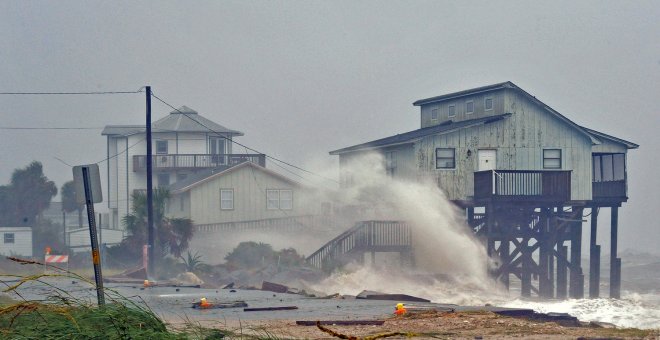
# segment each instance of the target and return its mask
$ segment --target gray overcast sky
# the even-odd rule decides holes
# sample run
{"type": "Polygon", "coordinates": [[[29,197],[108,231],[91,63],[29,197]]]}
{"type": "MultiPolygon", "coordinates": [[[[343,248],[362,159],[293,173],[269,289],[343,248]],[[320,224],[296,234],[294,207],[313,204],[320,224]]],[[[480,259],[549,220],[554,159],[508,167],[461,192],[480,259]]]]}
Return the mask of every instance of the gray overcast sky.
{"type": "MultiPolygon", "coordinates": [[[[134,90],[150,84],[156,94],[175,106],[187,105],[220,124],[246,133],[238,141],[272,155],[319,172],[337,163],[327,151],[419,128],[419,109],[410,105],[414,100],[472,87],[510,80],[576,122],[642,145],[629,156],[630,200],[621,211],[620,247],[656,251],[660,238],[656,207],[660,206],[659,142],[660,74],[660,1],[531,2],[355,1],[257,1],[152,1],[148,2],[126,1],[0,1],[0,91],[47,91],[134,90]]],[[[19,127],[101,127],[107,124],[144,124],[144,94],[107,96],[0,96],[0,125],[19,127]]],[[[105,140],[98,130],[51,131],[0,130],[0,184],[7,183],[14,168],[24,166],[34,159],[44,163],[46,175],[60,186],[71,177],[71,170],[53,157],[75,164],[93,163],[105,158],[105,140]]],[[[169,112],[169,108],[154,102],[154,121],[169,112]]],[[[603,224],[600,235],[609,233],[603,224]]]]}

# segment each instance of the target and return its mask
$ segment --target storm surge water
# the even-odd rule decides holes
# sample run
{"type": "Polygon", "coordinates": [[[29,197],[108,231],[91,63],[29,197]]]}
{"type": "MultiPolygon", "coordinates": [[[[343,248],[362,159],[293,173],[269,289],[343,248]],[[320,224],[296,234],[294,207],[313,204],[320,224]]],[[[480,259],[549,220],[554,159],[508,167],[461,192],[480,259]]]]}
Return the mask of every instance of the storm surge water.
{"type": "Polygon", "coordinates": [[[380,155],[370,154],[343,165],[343,176],[349,176],[351,184],[334,194],[331,199],[340,208],[353,213],[342,217],[348,221],[373,220],[393,220],[404,221],[412,228],[415,268],[401,268],[396,258],[377,258],[375,265],[366,259],[364,265],[353,263],[339,270],[320,282],[309,285],[311,289],[329,294],[338,293],[348,295],[356,295],[364,290],[411,295],[429,299],[433,302],[476,306],[488,304],[505,307],[529,308],[542,313],[549,312],[568,313],[583,321],[595,321],[608,322],[620,327],[631,327],[651,329],[660,327],[660,295],[625,293],[622,299],[573,299],[557,301],[524,300],[519,298],[519,293],[509,292],[498,282],[489,277],[488,268],[490,261],[483,246],[466,224],[463,212],[450,202],[445,195],[432,180],[425,181],[419,178],[412,180],[394,180],[385,174],[384,160],[380,155]]]}
{"type": "Polygon", "coordinates": [[[576,317],[582,321],[598,321],[611,323],[619,327],[631,327],[643,329],[656,329],[660,328],[660,295],[651,293],[643,294],[628,292],[623,292],[621,299],[610,299],[606,298],[592,299],[572,299],[557,301],[529,301],[518,299],[511,300],[500,304],[505,307],[513,307],[530,308],[538,312],[548,312],[567,313],[576,317]]]}
{"type": "Polygon", "coordinates": [[[379,154],[369,154],[345,165],[342,169],[344,176],[350,176],[352,184],[338,192],[332,200],[342,206],[337,210],[351,212],[354,216],[343,216],[348,220],[389,220],[404,221],[412,228],[415,268],[403,268],[377,260],[375,264],[349,266],[312,288],[326,292],[334,291],[345,294],[356,294],[363,290],[401,293],[415,295],[422,295],[433,300],[455,303],[481,303],[489,301],[489,296],[502,296],[504,289],[487,275],[489,261],[484,247],[476,238],[463,217],[463,212],[450,202],[445,195],[432,180],[415,179],[410,181],[394,179],[387,175],[384,167],[385,161],[379,154]]]}

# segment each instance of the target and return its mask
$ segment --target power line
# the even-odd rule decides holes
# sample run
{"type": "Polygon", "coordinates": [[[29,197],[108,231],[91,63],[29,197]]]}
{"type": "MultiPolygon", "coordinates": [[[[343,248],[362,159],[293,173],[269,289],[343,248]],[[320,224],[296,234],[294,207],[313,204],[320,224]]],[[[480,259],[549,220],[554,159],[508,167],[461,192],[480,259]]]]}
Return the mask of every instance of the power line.
{"type": "Polygon", "coordinates": [[[0,126],[0,130],[95,130],[104,129],[101,127],[12,127],[0,126]]]}
{"type": "Polygon", "coordinates": [[[315,173],[282,160],[268,155],[259,151],[242,144],[226,137],[219,132],[216,131],[209,127],[192,117],[188,114],[179,110],[154,94],[152,91],[152,96],[162,103],[171,108],[209,130],[210,131],[218,134],[222,138],[253,152],[263,154],[268,158],[304,172],[308,173],[313,175],[335,183],[340,183],[335,180],[315,173]]]}
{"type": "Polygon", "coordinates": [[[84,91],[74,92],[0,92],[0,95],[103,95],[126,94],[134,94],[143,92],[142,87],[136,91],[94,91],[88,92],[84,91]]]}

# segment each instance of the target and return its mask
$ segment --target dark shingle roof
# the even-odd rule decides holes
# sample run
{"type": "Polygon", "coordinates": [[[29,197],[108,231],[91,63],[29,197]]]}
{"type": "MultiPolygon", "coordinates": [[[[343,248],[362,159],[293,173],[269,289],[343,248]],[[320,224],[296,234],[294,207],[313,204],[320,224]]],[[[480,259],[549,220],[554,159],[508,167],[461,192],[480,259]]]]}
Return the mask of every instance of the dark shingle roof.
{"type": "Polygon", "coordinates": [[[396,135],[336,150],[330,152],[331,155],[334,155],[361,150],[411,143],[418,139],[429,135],[453,132],[454,131],[479,125],[488,124],[504,119],[510,116],[510,112],[505,114],[455,122],[448,122],[433,126],[419,129],[396,135]]]}
{"type": "Polygon", "coordinates": [[[433,97],[429,98],[423,99],[418,100],[413,103],[414,106],[418,106],[434,102],[442,101],[446,100],[479,93],[487,92],[504,88],[518,88],[516,85],[509,81],[505,82],[489,85],[456,92],[433,97]]]}

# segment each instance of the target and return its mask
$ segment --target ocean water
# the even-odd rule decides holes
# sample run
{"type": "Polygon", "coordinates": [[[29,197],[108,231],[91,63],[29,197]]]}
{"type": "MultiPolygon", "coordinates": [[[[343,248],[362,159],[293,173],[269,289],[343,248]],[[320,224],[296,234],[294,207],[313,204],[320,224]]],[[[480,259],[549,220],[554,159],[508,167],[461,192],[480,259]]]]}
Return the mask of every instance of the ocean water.
{"type": "MultiPolygon", "coordinates": [[[[351,295],[357,295],[363,290],[405,294],[426,298],[436,303],[449,303],[473,306],[482,306],[486,304],[497,306],[517,308],[529,308],[539,312],[548,312],[567,313],[576,317],[582,321],[598,321],[611,323],[619,327],[632,327],[644,329],[660,329],[660,294],[656,291],[641,293],[623,291],[621,299],[598,298],[593,299],[543,300],[520,299],[519,291],[509,292],[495,282],[477,282],[464,278],[446,279],[448,278],[381,268],[362,267],[349,272],[334,274],[322,282],[310,285],[311,289],[329,294],[336,293],[351,295]]],[[[605,288],[601,293],[608,294],[605,288]]]]}
{"type": "Polygon", "coordinates": [[[645,294],[623,291],[621,299],[597,298],[599,299],[572,299],[557,301],[528,301],[519,299],[515,299],[508,301],[503,301],[502,306],[507,307],[519,307],[530,308],[539,312],[553,312],[568,313],[576,317],[582,321],[598,321],[611,323],[621,327],[631,327],[643,329],[656,329],[660,328],[660,294],[656,293],[643,293],[645,294]]]}

